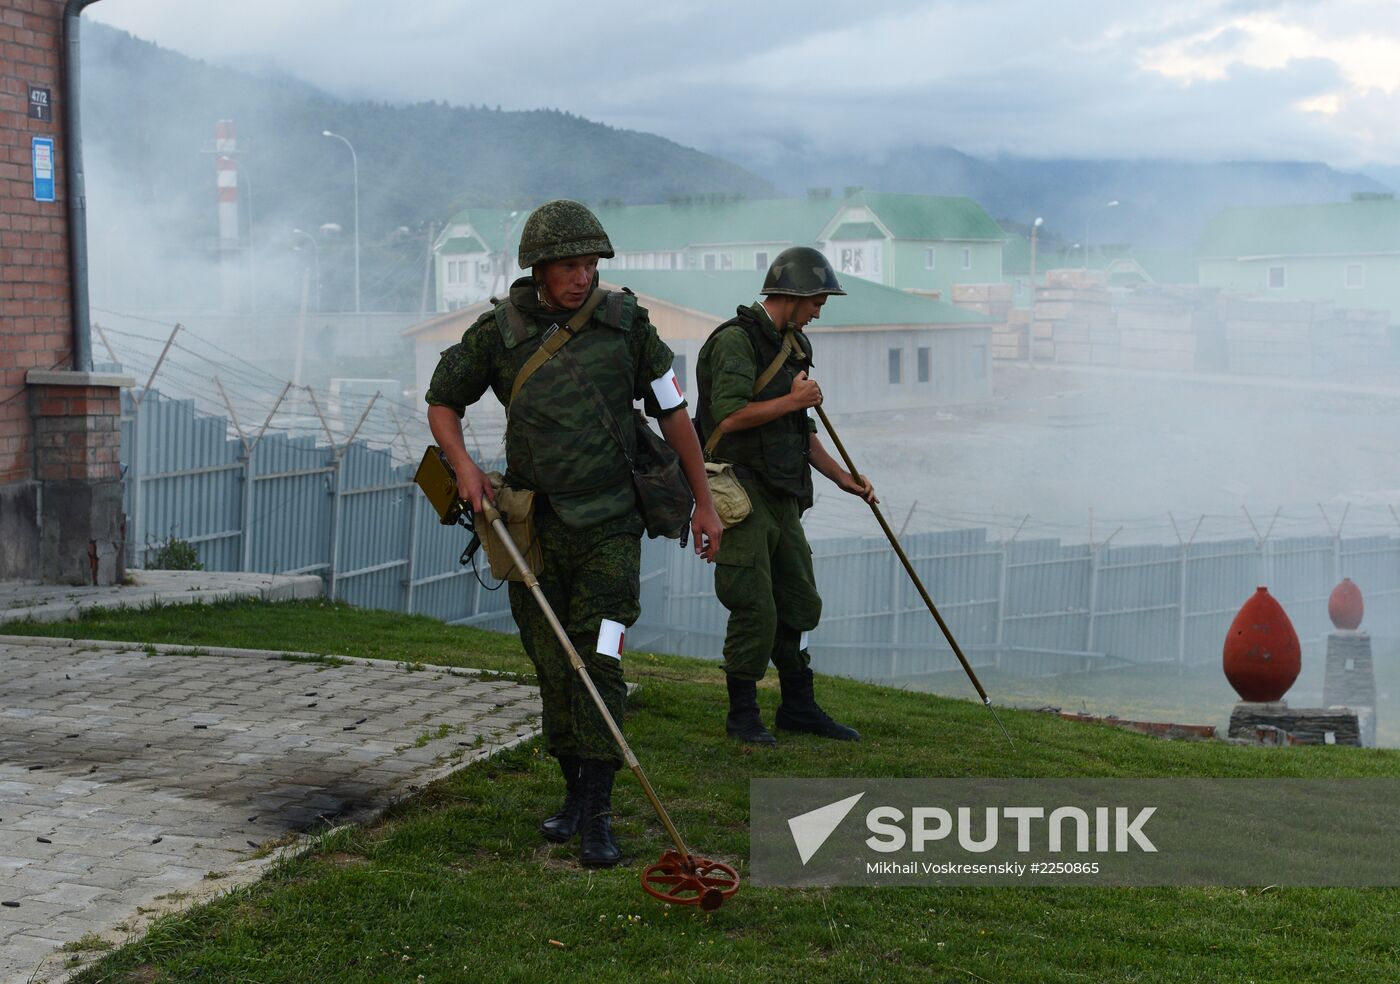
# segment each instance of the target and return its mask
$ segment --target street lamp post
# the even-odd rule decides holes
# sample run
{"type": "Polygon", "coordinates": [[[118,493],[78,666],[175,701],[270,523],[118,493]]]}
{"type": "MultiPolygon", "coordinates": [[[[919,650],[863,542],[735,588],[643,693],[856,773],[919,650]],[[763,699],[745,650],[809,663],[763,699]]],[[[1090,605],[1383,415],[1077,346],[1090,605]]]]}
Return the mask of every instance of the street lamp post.
{"type": "MultiPolygon", "coordinates": [[[[306,273],[303,268],[303,275],[300,313],[298,318],[297,339],[292,383],[299,386],[302,382],[306,320],[306,273]]],[[[293,235],[302,237],[311,243],[313,250],[313,263],[316,282],[316,312],[320,314],[320,288],[319,245],[315,237],[299,229],[293,229],[293,235]]],[[[301,246],[293,246],[294,250],[301,251],[301,246]]]]}
{"type": "MultiPolygon", "coordinates": [[[[500,274],[503,282],[503,290],[509,291],[511,282],[510,275],[510,241],[521,213],[520,211],[514,210],[502,217],[501,222],[502,235],[501,244],[500,274]]],[[[491,290],[494,294],[495,286],[494,273],[491,290]]]]}
{"type": "Polygon", "coordinates": [[[1043,224],[1043,217],[1036,217],[1031,228],[1030,239],[1030,284],[1032,292],[1034,292],[1036,282],[1037,244],[1037,236],[1039,227],[1043,224]]]}
{"type": "Polygon", "coordinates": [[[360,249],[359,226],[358,183],[358,170],[357,157],[354,147],[346,137],[328,130],[323,130],[322,137],[338,139],[343,142],[350,151],[352,158],[353,190],[354,196],[354,277],[355,311],[358,315],[361,311],[360,280],[360,249]]]}
{"type": "MultiPolygon", "coordinates": [[[[318,315],[321,311],[321,276],[319,264],[319,243],[315,237],[299,228],[292,229],[292,235],[302,237],[310,243],[313,251],[313,266],[315,285],[315,307],[318,315]]],[[[294,250],[300,250],[301,246],[294,246],[294,250]]]]}
{"type": "Polygon", "coordinates": [[[1030,292],[1031,320],[1027,327],[1028,355],[1028,362],[1033,365],[1035,361],[1034,313],[1036,298],[1036,285],[1037,241],[1038,229],[1043,223],[1043,217],[1036,217],[1032,225],[1030,235],[1030,267],[1029,284],[1030,292]]]}

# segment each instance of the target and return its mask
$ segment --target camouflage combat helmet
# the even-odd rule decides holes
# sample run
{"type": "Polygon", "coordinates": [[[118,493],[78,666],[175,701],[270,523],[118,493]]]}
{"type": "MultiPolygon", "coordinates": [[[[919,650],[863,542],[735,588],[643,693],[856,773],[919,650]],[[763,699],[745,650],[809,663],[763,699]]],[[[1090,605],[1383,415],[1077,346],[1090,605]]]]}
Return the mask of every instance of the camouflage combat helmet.
{"type": "Polygon", "coordinates": [[[530,214],[524,225],[519,246],[518,263],[522,270],[546,261],[590,254],[596,254],[604,259],[615,256],[611,243],[596,216],[584,205],[576,201],[560,199],[547,202],[541,205],[530,214]]]}
{"type": "Polygon", "coordinates": [[[821,252],[811,247],[800,246],[787,249],[779,254],[770,266],[760,293],[764,295],[782,295],[800,297],[808,297],[820,295],[842,295],[847,294],[841,287],[834,271],[827,259],[821,252]]]}

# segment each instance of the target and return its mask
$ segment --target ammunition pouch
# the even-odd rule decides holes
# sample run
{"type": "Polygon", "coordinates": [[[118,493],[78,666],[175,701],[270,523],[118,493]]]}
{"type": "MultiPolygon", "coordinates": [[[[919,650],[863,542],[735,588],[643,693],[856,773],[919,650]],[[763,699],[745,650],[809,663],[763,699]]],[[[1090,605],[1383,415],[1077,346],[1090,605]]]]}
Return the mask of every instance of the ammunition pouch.
{"type": "MultiPolygon", "coordinates": [[[[479,545],[485,547],[492,575],[498,581],[524,581],[523,573],[513,561],[493,526],[473,514],[470,504],[460,497],[456,479],[440,447],[428,446],[415,476],[415,481],[426,495],[443,525],[463,525],[473,536],[460,562],[466,565],[479,545]]],[[[486,474],[495,495],[495,503],[512,538],[531,571],[537,574],[542,570],[543,558],[536,531],[533,513],[535,492],[506,488],[500,472],[491,472],[486,474]]]]}
{"type": "Polygon", "coordinates": [[[737,474],[734,466],[728,463],[707,461],[705,467],[708,483],[716,510],[723,526],[727,529],[743,521],[752,512],[752,503],[737,474]]]}
{"type": "MultiPolygon", "coordinates": [[[[534,504],[536,493],[531,490],[512,489],[504,485],[503,476],[498,472],[489,472],[488,476],[495,494],[495,504],[515,545],[531,571],[537,575],[542,571],[543,559],[534,518],[534,504]]],[[[524,581],[523,573],[514,562],[493,525],[482,522],[475,527],[487,555],[492,576],[499,581],[524,581]]]]}

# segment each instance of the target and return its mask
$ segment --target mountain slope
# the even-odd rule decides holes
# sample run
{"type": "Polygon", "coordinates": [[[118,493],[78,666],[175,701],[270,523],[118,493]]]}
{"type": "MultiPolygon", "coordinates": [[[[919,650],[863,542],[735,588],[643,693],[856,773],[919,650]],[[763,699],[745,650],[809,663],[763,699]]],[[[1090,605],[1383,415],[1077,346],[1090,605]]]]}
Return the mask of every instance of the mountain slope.
{"type": "Polygon", "coordinates": [[[352,219],[352,173],[345,145],[320,135],[328,129],[349,138],[358,155],[362,231],[372,236],[427,220],[440,221],[460,205],[530,205],[552,197],[656,203],[678,195],[736,194],[758,198],[773,194],[770,184],[737,166],[651,134],[616,129],[551,109],[515,112],[432,103],[401,105],[342,101],[286,76],[266,77],[210,66],[90,21],[83,27],[83,58],[85,147],[92,162],[92,180],[119,184],[127,196],[214,234],[214,165],[209,152],[217,120],[227,118],[236,123],[245,185],[253,185],[257,211],[303,229],[334,221],[349,229],[352,219]]]}
{"type": "Polygon", "coordinates": [[[1045,218],[1045,232],[1068,243],[1088,237],[1098,244],[1107,242],[1190,248],[1212,215],[1231,205],[1278,204],[1345,200],[1355,191],[1390,191],[1376,177],[1339,171],[1317,162],[1195,162],[1164,160],[1108,160],[1038,159],[1003,157],[985,161],[946,147],[902,147],[876,161],[853,155],[825,156],[797,147],[777,162],[753,163],[753,169],[770,177],[786,193],[801,194],[806,187],[859,185],[873,191],[967,196],[976,200],[1009,228],[1026,227],[1037,216],[1045,218]],[[1121,204],[1106,209],[1111,200],[1121,204]]]}

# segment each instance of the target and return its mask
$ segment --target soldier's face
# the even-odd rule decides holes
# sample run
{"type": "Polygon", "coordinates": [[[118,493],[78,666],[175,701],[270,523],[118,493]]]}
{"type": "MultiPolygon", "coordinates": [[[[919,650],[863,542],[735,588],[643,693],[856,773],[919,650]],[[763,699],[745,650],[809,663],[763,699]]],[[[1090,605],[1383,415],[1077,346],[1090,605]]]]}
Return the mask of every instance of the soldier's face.
{"type": "Polygon", "coordinates": [[[811,322],[819,318],[821,310],[827,299],[827,295],[817,295],[816,297],[797,298],[791,317],[792,322],[798,329],[802,329],[811,322]]]}
{"type": "Polygon", "coordinates": [[[540,288],[546,302],[553,307],[563,310],[571,310],[580,307],[590,293],[600,257],[596,253],[550,261],[541,265],[540,288]]]}

